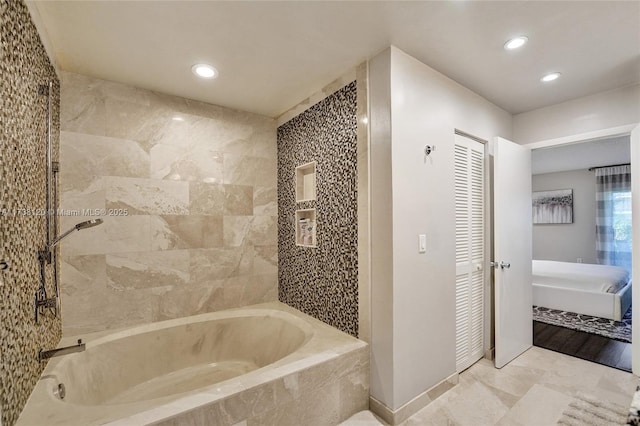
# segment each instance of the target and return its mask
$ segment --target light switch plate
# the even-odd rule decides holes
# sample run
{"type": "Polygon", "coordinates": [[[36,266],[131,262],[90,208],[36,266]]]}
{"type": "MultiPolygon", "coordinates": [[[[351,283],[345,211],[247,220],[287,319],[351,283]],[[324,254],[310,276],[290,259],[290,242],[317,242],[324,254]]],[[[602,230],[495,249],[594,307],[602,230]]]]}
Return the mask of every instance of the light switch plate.
{"type": "Polygon", "coordinates": [[[426,235],[424,234],[419,234],[419,253],[425,253],[426,251],[426,235]]]}

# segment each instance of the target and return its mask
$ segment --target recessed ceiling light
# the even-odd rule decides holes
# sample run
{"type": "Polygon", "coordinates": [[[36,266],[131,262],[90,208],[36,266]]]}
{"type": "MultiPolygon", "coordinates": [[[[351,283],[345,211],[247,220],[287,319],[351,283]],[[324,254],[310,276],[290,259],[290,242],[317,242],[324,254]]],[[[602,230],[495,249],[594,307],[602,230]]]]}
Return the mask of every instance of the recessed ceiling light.
{"type": "Polygon", "coordinates": [[[554,73],[551,73],[544,75],[541,79],[542,82],[549,82],[553,81],[557,79],[561,76],[561,73],[557,72],[552,72],[554,73]]]}
{"type": "Polygon", "coordinates": [[[513,50],[521,47],[525,44],[527,43],[528,39],[526,36],[521,36],[514,38],[507,41],[504,45],[504,49],[507,50],[513,50]]]}
{"type": "Polygon", "coordinates": [[[213,67],[207,64],[196,64],[192,66],[192,72],[196,75],[202,78],[212,79],[218,77],[218,71],[213,67]]]}

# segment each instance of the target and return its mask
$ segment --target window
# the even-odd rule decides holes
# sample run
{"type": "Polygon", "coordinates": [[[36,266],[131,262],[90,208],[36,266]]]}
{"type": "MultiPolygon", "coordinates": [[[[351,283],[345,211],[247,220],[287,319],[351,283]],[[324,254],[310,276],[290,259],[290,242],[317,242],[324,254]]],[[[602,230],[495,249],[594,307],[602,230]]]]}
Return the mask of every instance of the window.
{"type": "Polygon", "coordinates": [[[620,191],[612,194],[613,235],[613,247],[612,264],[623,267],[630,271],[632,262],[631,256],[632,248],[632,218],[631,211],[632,207],[631,200],[631,191],[620,191]]]}
{"type": "Polygon", "coordinates": [[[631,199],[631,180],[630,165],[596,168],[596,198],[597,206],[596,229],[596,246],[598,262],[602,264],[621,266],[631,272],[632,230],[631,212],[632,208],[631,199]]]}

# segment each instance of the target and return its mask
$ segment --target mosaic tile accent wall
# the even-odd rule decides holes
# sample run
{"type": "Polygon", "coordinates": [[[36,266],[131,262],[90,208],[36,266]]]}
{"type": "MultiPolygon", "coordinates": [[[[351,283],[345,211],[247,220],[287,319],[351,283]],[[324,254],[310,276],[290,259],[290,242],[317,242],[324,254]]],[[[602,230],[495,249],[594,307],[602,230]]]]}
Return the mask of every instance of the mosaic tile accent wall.
{"type": "Polygon", "coordinates": [[[353,336],[358,336],[358,275],[357,156],[356,82],[352,82],[282,125],[278,129],[278,218],[279,300],[296,308],[353,336]],[[303,247],[295,245],[295,210],[317,208],[317,247],[303,247]],[[296,202],[296,186],[295,167],[316,160],[316,201],[296,202]]]}
{"type": "Polygon", "coordinates": [[[61,218],[62,228],[66,229],[83,220],[99,216],[105,220],[103,225],[76,233],[62,243],[63,332],[66,336],[151,322],[275,300],[277,291],[276,125],[273,119],[75,74],[62,73],[61,204],[67,215],[61,218]]]}
{"type": "MultiPolygon", "coordinates": [[[[40,284],[40,273],[37,252],[46,244],[45,217],[37,214],[37,210],[46,211],[45,196],[47,96],[38,94],[38,86],[52,81],[52,125],[53,159],[57,160],[59,136],[59,83],[24,2],[16,0],[0,0],[0,260],[6,260],[11,265],[10,269],[0,274],[0,384],[0,399],[1,425],[9,426],[15,423],[46,363],[39,364],[36,353],[42,348],[47,349],[55,347],[61,338],[61,320],[50,314],[40,317],[38,325],[34,319],[34,295],[40,284]]],[[[46,268],[48,296],[54,295],[53,268],[46,268]]]]}

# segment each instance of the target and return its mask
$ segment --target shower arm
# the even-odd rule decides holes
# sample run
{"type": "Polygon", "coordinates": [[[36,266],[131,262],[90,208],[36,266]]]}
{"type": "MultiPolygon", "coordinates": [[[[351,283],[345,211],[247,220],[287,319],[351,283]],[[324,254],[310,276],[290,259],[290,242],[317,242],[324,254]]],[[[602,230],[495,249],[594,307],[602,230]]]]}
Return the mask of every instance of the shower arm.
{"type": "Polygon", "coordinates": [[[48,262],[46,263],[51,263],[52,259],[52,249],[61,241],[72,233],[77,230],[81,230],[93,227],[99,225],[103,223],[103,219],[95,219],[83,222],[77,224],[73,227],[57,237],[46,246],[44,250],[40,251],[40,256],[48,262]]]}
{"type": "Polygon", "coordinates": [[[63,239],[72,233],[77,228],[73,227],[56,238],[45,246],[44,250],[39,252],[40,256],[49,264],[52,263],[52,251],[55,246],[63,239]]]}

